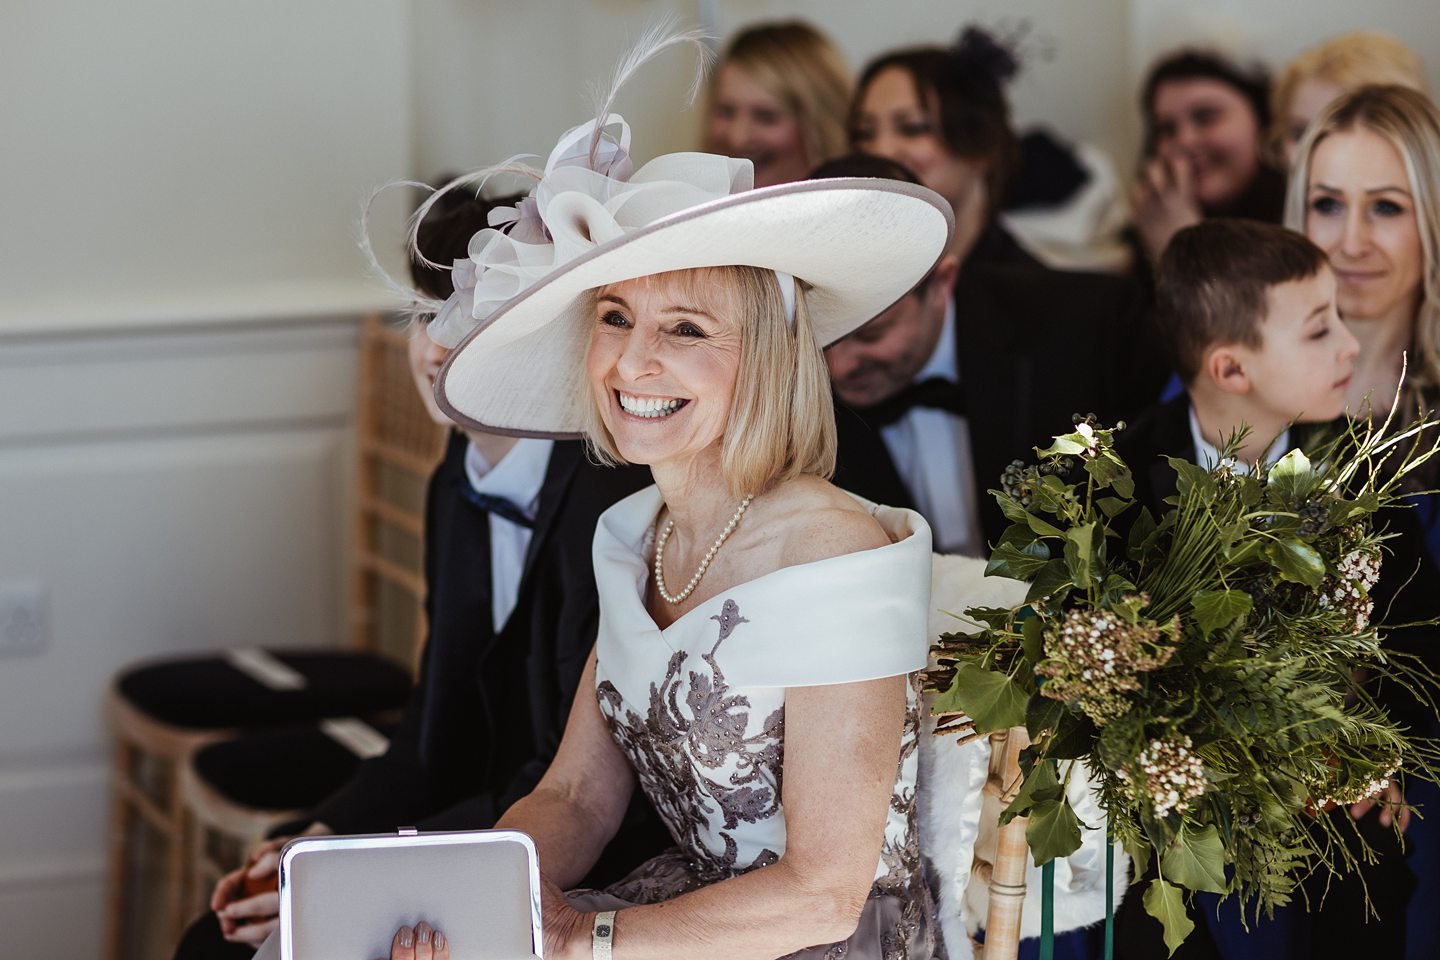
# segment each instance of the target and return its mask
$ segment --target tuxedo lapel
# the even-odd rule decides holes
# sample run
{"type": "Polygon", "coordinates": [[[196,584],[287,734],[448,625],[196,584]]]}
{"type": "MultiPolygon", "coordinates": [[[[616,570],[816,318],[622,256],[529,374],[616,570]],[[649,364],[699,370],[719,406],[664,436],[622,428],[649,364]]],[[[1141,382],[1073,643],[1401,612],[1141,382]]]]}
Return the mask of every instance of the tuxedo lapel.
{"type": "Polygon", "coordinates": [[[880,432],[868,424],[854,411],[843,404],[837,397],[834,402],[837,432],[837,469],[833,481],[841,488],[880,504],[913,509],[915,505],[914,497],[903,482],[880,432]]]}
{"type": "Polygon", "coordinates": [[[522,591],[532,571],[543,544],[553,528],[569,487],[576,475],[581,459],[584,455],[583,444],[558,440],[553,446],[545,477],[539,495],[535,523],[524,561],[521,582],[522,591]]]}
{"type": "Polygon", "coordinates": [[[1029,351],[1015,348],[1016,324],[1006,322],[989,291],[979,283],[965,283],[964,273],[956,289],[956,359],[966,406],[971,449],[971,467],[981,532],[988,545],[996,542],[1008,524],[988,490],[999,486],[1000,475],[1009,462],[1046,438],[1025,436],[1025,429],[1033,420],[1034,371],[1029,351]]]}

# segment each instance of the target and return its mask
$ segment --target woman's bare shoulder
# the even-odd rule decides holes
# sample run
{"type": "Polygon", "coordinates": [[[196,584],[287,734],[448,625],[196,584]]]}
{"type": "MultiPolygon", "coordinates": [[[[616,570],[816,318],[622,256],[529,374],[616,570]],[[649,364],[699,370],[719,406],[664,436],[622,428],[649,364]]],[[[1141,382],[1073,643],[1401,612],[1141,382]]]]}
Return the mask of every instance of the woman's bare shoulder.
{"type": "Polygon", "coordinates": [[[782,520],[777,525],[780,566],[794,566],[885,546],[891,542],[885,531],[868,510],[848,494],[828,482],[811,477],[789,482],[777,490],[770,512],[782,520]]]}

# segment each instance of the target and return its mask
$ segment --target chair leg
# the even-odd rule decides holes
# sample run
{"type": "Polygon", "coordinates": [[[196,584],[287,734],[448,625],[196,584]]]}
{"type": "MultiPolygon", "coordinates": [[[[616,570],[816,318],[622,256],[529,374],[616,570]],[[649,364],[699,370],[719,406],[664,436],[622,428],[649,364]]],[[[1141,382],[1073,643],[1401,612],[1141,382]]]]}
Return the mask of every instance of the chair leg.
{"type": "Polygon", "coordinates": [[[111,810],[107,859],[107,879],[105,928],[103,954],[105,960],[122,960],[123,946],[126,930],[125,919],[126,905],[125,876],[130,844],[131,809],[128,796],[123,784],[129,777],[134,755],[133,745],[124,739],[116,741],[111,796],[111,810]]]}
{"type": "Polygon", "coordinates": [[[188,820],[180,785],[180,763],[172,760],[166,777],[168,793],[169,833],[167,854],[166,915],[172,943],[177,942],[187,928],[186,893],[188,886],[187,834],[188,820]]]}

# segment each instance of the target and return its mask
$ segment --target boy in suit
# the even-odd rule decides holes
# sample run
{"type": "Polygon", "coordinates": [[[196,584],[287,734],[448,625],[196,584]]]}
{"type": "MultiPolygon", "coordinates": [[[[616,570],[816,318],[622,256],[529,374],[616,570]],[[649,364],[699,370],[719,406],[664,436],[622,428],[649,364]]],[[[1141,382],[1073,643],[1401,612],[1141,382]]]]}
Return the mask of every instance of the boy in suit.
{"type": "MultiPolygon", "coordinates": [[[[1216,465],[1229,438],[1243,426],[1250,430],[1234,451],[1233,468],[1246,472],[1322,435],[1321,426],[1342,416],[1358,344],[1337,313],[1335,280],[1323,252],[1302,235],[1258,221],[1211,219],[1177,232],[1161,258],[1156,277],[1156,319],[1186,391],[1149,412],[1117,436],[1117,450],[1133,470],[1137,500],[1158,517],[1176,490],[1176,475],[1164,458],[1172,455],[1207,467],[1216,465]]],[[[1391,824],[1410,819],[1397,785],[1380,802],[1368,799],[1349,808],[1368,841],[1381,855],[1379,862],[1338,880],[1319,869],[1307,883],[1309,915],[1302,900],[1277,912],[1273,921],[1243,923],[1234,899],[1216,906],[1214,895],[1198,894],[1191,912],[1197,928],[1174,956],[1183,960],[1355,955],[1340,946],[1354,936],[1386,955],[1403,956],[1403,914],[1413,883],[1391,824]],[[1363,923],[1364,884],[1380,912],[1381,922],[1363,923]]],[[[1425,619],[1427,586],[1436,576],[1433,566],[1422,561],[1411,511],[1391,510],[1385,520],[1396,537],[1377,591],[1376,610],[1389,610],[1392,623],[1425,619]],[[1413,574],[1417,577],[1397,598],[1422,609],[1402,612],[1385,597],[1413,574]]],[[[1158,924],[1144,912],[1139,896],[1130,896],[1117,915],[1117,956],[1126,960],[1167,956],[1158,924]]],[[[1387,633],[1387,645],[1393,648],[1416,639],[1412,630],[1387,633]]],[[[1397,700],[1390,708],[1399,720],[1411,706],[1397,700]]]]}
{"type": "MultiPolygon", "coordinates": [[[[553,757],[598,626],[598,607],[590,547],[598,517],[610,505],[651,482],[648,468],[596,466],[579,440],[522,439],[454,430],[427,490],[424,542],[428,633],[418,684],[385,753],[359,764],[351,780],[257,850],[246,865],[221,878],[211,896],[211,910],[192,925],[177,949],[176,960],[246,960],[277,925],[277,852],[292,836],[390,832],[404,825],[432,830],[489,829],[510,804],[533,789],[553,757]]],[[[457,191],[422,222],[416,242],[427,260],[446,264],[465,256],[471,235],[487,226],[487,214],[496,204],[457,191]]],[[[607,883],[670,843],[668,836],[642,797],[591,876],[607,883]]],[[[418,391],[436,421],[448,423],[433,401],[433,381],[449,352],[426,335],[427,316],[415,318],[408,355],[418,391]]],[[[450,273],[412,260],[413,281],[424,294],[443,301],[451,292],[450,273]]],[[[256,751],[310,749],[301,738],[287,744],[257,739],[256,751]]],[[[235,776],[264,776],[264,755],[235,776]]]]}

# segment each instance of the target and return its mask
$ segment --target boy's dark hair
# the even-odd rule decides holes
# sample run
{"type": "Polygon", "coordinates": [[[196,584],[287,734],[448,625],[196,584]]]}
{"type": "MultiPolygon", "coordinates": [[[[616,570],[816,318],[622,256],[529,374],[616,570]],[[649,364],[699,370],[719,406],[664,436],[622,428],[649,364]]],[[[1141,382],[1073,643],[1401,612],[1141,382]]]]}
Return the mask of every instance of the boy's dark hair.
{"type": "Polygon", "coordinates": [[[429,261],[444,266],[438,269],[411,256],[409,263],[412,282],[421,293],[438,300],[446,300],[454,291],[451,276],[451,263],[468,255],[469,243],[473,235],[489,226],[488,217],[492,210],[513,205],[520,199],[518,195],[484,199],[475,195],[472,188],[461,187],[446,193],[429,212],[416,231],[416,244],[421,255],[429,261]]]}
{"type": "Polygon", "coordinates": [[[1206,351],[1218,344],[1260,346],[1269,288],[1313,277],[1327,265],[1326,255],[1305,236],[1278,226],[1250,220],[1211,218],[1177,232],[1163,253],[1156,271],[1156,321],[1169,347],[1179,375],[1188,386],[1198,374],[1206,351]]]}

